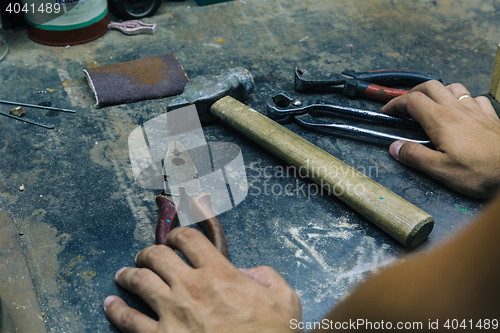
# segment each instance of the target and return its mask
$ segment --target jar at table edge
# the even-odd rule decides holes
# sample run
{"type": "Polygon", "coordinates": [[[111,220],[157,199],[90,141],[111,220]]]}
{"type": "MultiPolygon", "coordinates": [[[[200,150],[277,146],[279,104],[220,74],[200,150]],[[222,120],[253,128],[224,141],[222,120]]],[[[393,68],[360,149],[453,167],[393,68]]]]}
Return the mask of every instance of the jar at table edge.
{"type": "Polygon", "coordinates": [[[63,46],[80,44],[88,42],[98,38],[105,34],[108,30],[109,18],[107,0],[87,0],[83,1],[69,0],[23,0],[23,7],[27,5],[28,11],[23,13],[27,24],[27,34],[29,38],[37,42],[48,45],[63,46]],[[57,4],[59,9],[56,14],[55,7],[57,4]],[[50,7],[50,11],[44,10],[50,7]]]}
{"type": "Polygon", "coordinates": [[[4,31],[1,19],[0,17],[0,60],[1,60],[7,55],[8,51],[8,46],[6,40],[5,31],[4,31]]]}

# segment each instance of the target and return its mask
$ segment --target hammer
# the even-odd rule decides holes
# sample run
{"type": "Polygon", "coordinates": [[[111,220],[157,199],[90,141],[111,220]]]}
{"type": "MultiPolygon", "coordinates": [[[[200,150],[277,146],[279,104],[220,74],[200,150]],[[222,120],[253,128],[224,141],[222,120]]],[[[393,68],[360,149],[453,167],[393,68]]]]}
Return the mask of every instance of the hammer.
{"type": "Polygon", "coordinates": [[[250,73],[242,68],[233,68],[219,75],[199,76],[189,81],[182,94],[170,100],[167,109],[177,108],[195,103],[201,122],[220,120],[252,140],[289,164],[297,167],[299,171],[379,227],[405,246],[412,247],[424,241],[433,229],[434,221],[433,217],[376,182],[273,120],[245,105],[240,102],[250,94],[254,86],[254,82],[250,73]]]}

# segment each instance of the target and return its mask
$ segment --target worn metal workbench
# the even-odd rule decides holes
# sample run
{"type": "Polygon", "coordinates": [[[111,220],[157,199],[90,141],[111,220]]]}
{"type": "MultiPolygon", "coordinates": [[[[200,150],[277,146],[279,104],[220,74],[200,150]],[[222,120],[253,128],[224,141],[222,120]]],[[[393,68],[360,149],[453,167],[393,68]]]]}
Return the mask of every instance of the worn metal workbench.
{"type": "MultiPolygon", "coordinates": [[[[152,243],[157,214],[154,191],[137,188],[132,175],[127,145],[128,134],[139,125],[165,112],[165,101],[155,100],[97,109],[83,73],[85,68],[171,52],[177,56],[191,78],[203,74],[218,74],[222,69],[238,66],[247,68],[255,77],[256,89],[244,103],[263,113],[268,96],[277,89],[293,92],[293,70],[297,64],[333,72],[343,70],[406,69],[420,71],[441,77],[445,83],[463,82],[474,96],[487,93],[500,31],[500,0],[440,0],[236,1],[202,7],[190,0],[183,2],[165,2],[157,15],[144,21],[159,24],[156,35],[125,36],[114,30],[94,42],[72,47],[50,47],[34,43],[22,32],[8,32],[9,55],[0,63],[0,99],[37,103],[48,101],[59,107],[74,108],[77,114],[62,114],[44,111],[31,111],[29,116],[55,125],[57,129],[47,130],[6,118],[0,117],[0,232],[3,238],[0,294],[5,299],[18,299],[11,310],[22,327],[37,327],[44,322],[48,332],[115,332],[102,310],[103,299],[110,294],[119,294],[133,305],[144,307],[141,302],[114,284],[113,276],[120,267],[133,265],[136,253],[152,243]]],[[[294,124],[287,127],[390,189],[435,217],[435,228],[426,242],[412,251],[405,248],[335,198],[306,191],[309,181],[278,172],[287,165],[224,125],[213,125],[203,128],[207,141],[233,142],[241,147],[250,188],[247,198],[235,208],[219,216],[227,235],[230,259],[238,268],[269,264],[282,274],[303,300],[303,321],[318,320],[349,291],[372,272],[410,252],[425,252],[463,228],[485,203],[453,192],[424,174],[401,165],[389,156],[387,148],[305,131],[294,124]],[[288,185],[289,192],[278,191],[288,185]]],[[[330,95],[318,96],[325,100],[378,111],[382,104],[330,95]]]]}

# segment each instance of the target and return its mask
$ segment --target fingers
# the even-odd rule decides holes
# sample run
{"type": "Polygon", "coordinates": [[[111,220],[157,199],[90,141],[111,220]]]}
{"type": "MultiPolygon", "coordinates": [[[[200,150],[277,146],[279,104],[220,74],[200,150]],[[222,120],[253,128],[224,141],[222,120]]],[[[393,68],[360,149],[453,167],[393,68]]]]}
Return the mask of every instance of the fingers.
{"type": "Polygon", "coordinates": [[[475,100],[475,101],[483,112],[487,115],[492,119],[498,121],[499,117],[488,98],[484,96],[479,96],[473,99],[475,100]]]}
{"type": "Polygon", "coordinates": [[[446,87],[439,81],[431,80],[433,81],[428,81],[413,88],[410,92],[418,92],[422,93],[427,96],[438,104],[443,105],[448,105],[456,102],[458,97],[466,94],[470,94],[462,85],[458,84],[450,85],[446,87]],[[459,96],[455,96],[453,92],[449,89],[452,88],[459,94],[459,87],[457,86],[461,86],[465,91],[460,94],[459,96]]]}
{"type": "Polygon", "coordinates": [[[243,274],[271,290],[276,291],[281,290],[283,286],[290,288],[287,282],[283,279],[279,273],[272,268],[267,266],[259,266],[254,268],[246,269],[239,269],[243,274]]]}
{"type": "Polygon", "coordinates": [[[428,81],[415,87],[407,94],[394,99],[389,102],[382,108],[382,112],[391,115],[401,117],[410,117],[416,120],[425,128],[426,125],[434,123],[436,117],[440,117],[437,111],[437,106],[442,103],[456,102],[456,99],[452,93],[441,83],[433,80],[434,81],[428,81]]]}
{"type": "Polygon", "coordinates": [[[158,323],[152,319],[136,310],[131,308],[120,298],[116,296],[108,296],[104,302],[105,313],[113,324],[122,332],[128,333],[137,332],[156,332],[157,330],[158,323]]]}
{"type": "Polygon", "coordinates": [[[471,97],[471,95],[469,91],[461,84],[455,83],[457,84],[452,84],[447,86],[447,87],[450,91],[457,99],[457,101],[471,110],[478,110],[478,105],[475,99],[471,97]]]}
{"type": "Polygon", "coordinates": [[[494,120],[499,120],[498,116],[496,112],[488,98],[484,96],[480,96],[475,98],[472,98],[469,92],[463,85],[459,84],[452,84],[447,87],[457,99],[460,103],[467,107],[469,110],[482,112],[490,118],[494,120]]]}
{"type": "Polygon", "coordinates": [[[138,254],[136,258],[136,264],[141,267],[149,268],[161,277],[168,285],[173,287],[177,283],[182,282],[186,274],[190,274],[191,268],[179,256],[173,249],[180,251],[187,260],[191,263],[194,268],[198,268],[212,261],[217,258],[226,260],[217,250],[214,246],[202,233],[195,229],[184,227],[179,227],[172,230],[168,235],[166,241],[166,246],[161,245],[151,246],[145,249],[138,254]]]}
{"type": "Polygon", "coordinates": [[[168,285],[173,286],[182,279],[185,274],[191,269],[172,248],[162,245],[156,245],[146,248],[137,254],[136,259],[136,264],[140,267],[148,268],[153,271],[163,279],[168,285]]]}
{"type": "Polygon", "coordinates": [[[172,230],[167,237],[166,241],[166,245],[181,252],[188,261],[192,264],[194,268],[198,268],[215,259],[222,259],[227,260],[203,234],[196,229],[184,227],[179,227],[172,230]]]}
{"type": "Polygon", "coordinates": [[[458,84],[452,84],[447,87],[457,99],[460,103],[467,107],[469,110],[476,111],[481,111],[489,117],[494,120],[498,120],[498,116],[496,112],[488,98],[484,96],[480,96],[475,98],[472,98],[468,90],[462,85],[457,83],[458,84]]]}
{"type": "Polygon", "coordinates": [[[429,109],[438,105],[452,105],[457,103],[459,98],[462,98],[461,102],[467,106],[476,105],[474,99],[470,97],[469,91],[462,84],[452,84],[445,87],[443,84],[437,81],[429,81],[415,87],[407,94],[392,100],[381,110],[385,113],[398,116],[406,117],[410,116],[417,120],[422,117],[425,113],[429,113],[429,109]]]}
{"type": "Polygon", "coordinates": [[[389,151],[392,157],[404,164],[415,168],[427,173],[433,177],[439,179],[441,178],[441,171],[443,170],[445,162],[445,157],[442,152],[436,151],[417,143],[399,140],[395,142],[389,147],[389,151]]]}
{"type": "MultiPolygon", "coordinates": [[[[418,91],[415,91],[396,98],[387,103],[382,109],[383,112],[389,115],[406,118],[411,117],[420,123],[424,129],[435,124],[436,123],[435,119],[440,116],[440,111],[437,104],[433,100],[423,93],[418,91]]],[[[452,94],[448,91],[447,89],[447,94],[452,94]]]]}
{"type": "Polygon", "coordinates": [[[290,304],[301,311],[301,301],[298,295],[276,270],[268,266],[261,266],[248,269],[239,269],[245,275],[268,289],[281,295],[281,296],[289,299],[290,304]]]}
{"type": "Polygon", "coordinates": [[[458,101],[459,98],[462,98],[464,101],[466,98],[470,98],[471,94],[470,93],[462,84],[456,83],[455,84],[451,84],[446,87],[455,97],[458,101]]]}
{"type": "Polygon", "coordinates": [[[482,112],[491,119],[498,120],[498,116],[488,99],[483,96],[472,98],[469,91],[461,84],[451,84],[446,87],[437,81],[429,81],[414,88],[407,94],[394,99],[389,102],[382,108],[382,112],[391,115],[401,117],[410,117],[418,121],[429,134],[428,130],[439,123],[443,112],[448,112],[439,106],[446,106],[461,105],[466,106],[461,110],[469,110],[473,112],[482,112]]]}
{"type": "Polygon", "coordinates": [[[131,268],[129,267],[120,269],[115,276],[115,280],[119,285],[128,290],[141,297],[156,313],[160,313],[162,308],[165,306],[165,299],[170,293],[170,288],[159,276],[149,269],[143,268],[131,268]]]}

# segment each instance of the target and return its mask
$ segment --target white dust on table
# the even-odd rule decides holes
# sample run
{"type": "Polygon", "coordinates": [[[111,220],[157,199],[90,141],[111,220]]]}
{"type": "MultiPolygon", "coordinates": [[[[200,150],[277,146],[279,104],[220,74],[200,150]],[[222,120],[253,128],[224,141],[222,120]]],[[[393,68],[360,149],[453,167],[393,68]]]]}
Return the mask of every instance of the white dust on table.
{"type": "Polygon", "coordinates": [[[390,251],[389,245],[377,242],[374,238],[363,234],[358,224],[351,221],[349,215],[327,221],[312,219],[308,226],[292,226],[287,229],[276,228],[279,233],[278,237],[286,248],[295,249],[296,270],[305,270],[309,279],[296,290],[299,296],[315,292],[314,302],[321,302],[333,298],[342,298],[358,284],[371,274],[376,273],[381,268],[396,261],[396,254],[390,251]],[[332,254],[324,249],[332,249],[330,242],[336,242],[339,246],[333,247],[339,251],[332,254]]]}
{"type": "Polygon", "coordinates": [[[72,78],[68,71],[62,68],[58,68],[57,70],[59,77],[62,82],[63,87],[69,98],[72,107],[81,106],[79,107],[85,108],[89,106],[85,98],[87,94],[86,91],[88,89],[86,85],[82,84],[79,80],[72,78]]]}

